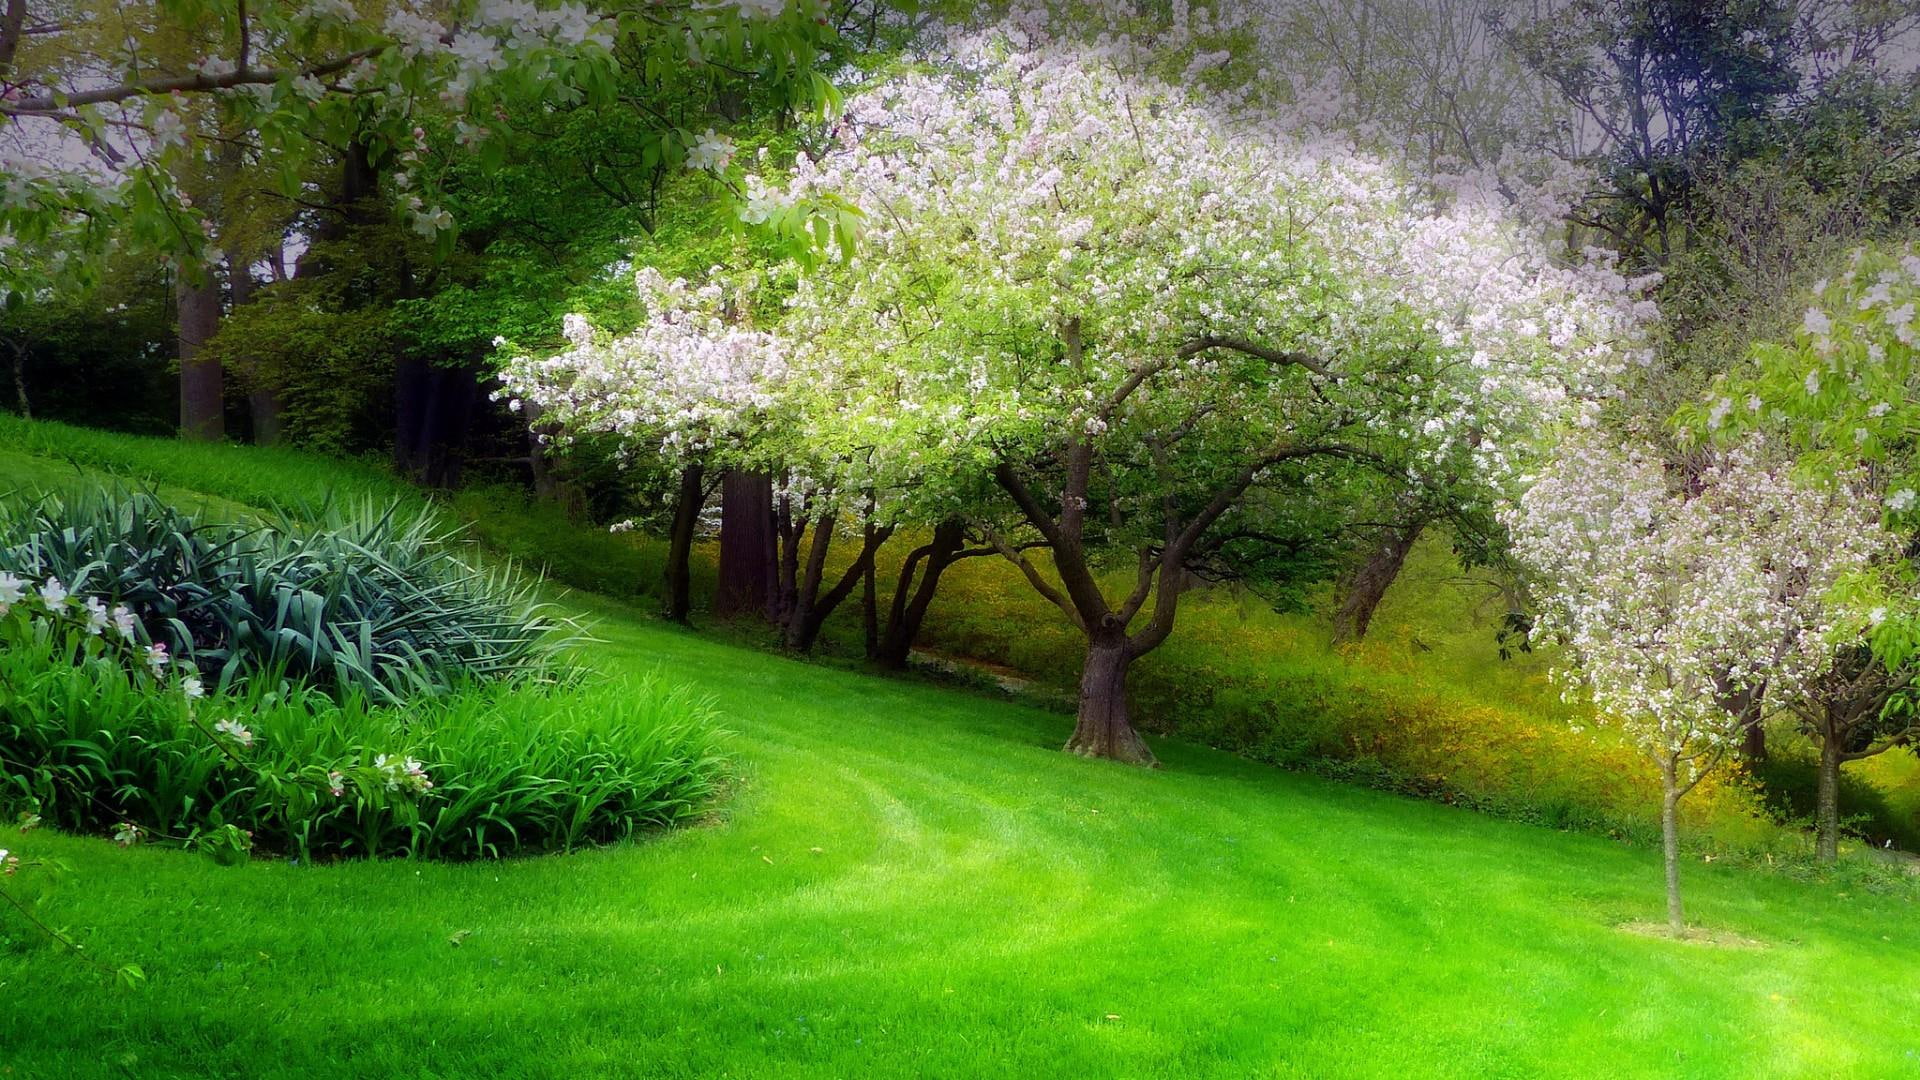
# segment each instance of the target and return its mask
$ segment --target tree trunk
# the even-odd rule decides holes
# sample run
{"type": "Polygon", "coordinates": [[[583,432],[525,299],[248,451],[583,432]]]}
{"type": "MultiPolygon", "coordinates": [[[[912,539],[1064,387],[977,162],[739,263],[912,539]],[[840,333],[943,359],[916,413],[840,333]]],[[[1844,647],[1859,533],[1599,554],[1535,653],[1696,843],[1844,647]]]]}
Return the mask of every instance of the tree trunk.
{"type": "Polygon", "coordinates": [[[217,332],[221,311],[221,294],[218,279],[203,269],[204,279],[195,285],[183,271],[177,279],[176,290],[180,376],[180,431],[184,438],[196,441],[220,441],[224,436],[224,393],[222,368],[218,360],[198,360],[203,345],[217,332]]]}
{"type": "Polygon", "coordinates": [[[26,378],[26,362],[28,355],[27,345],[22,341],[14,344],[12,348],[12,376],[17,408],[23,419],[32,420],[32,414],[26,378]]]}
{"type": "Polygon", "coordinates": [[[1424,529],[1424,523],[1416,521],[1392,530],[1354,572],[1349,582],[1345,597],[1334,618],[1334,639],[1336,643],[1353,642],[1364,639],[1375,611],[1403,567],[1407,557],[1424,529]]]}
{"type": "Polygon", "coordinates": [[[1743,721],[1741,753],[1742,760],[1755,765],[1764,762],[1767,756],[1766,730],[1757,698],[1752,708],[1743,721]]]}
{"type": "Polygon", "coordinates": [[[732,618],[744,615],[766,617],[774,589],[774,528],[771,479],[767,474],[732,471],[723,475],[721,487],[721,532],[717,587],[712,612],[718,618],[732,618]]]}
{"type": "MultiPolygon", "coordinates": [[[[254,384],[248,393],[247,400],[252,440],[256,445],[271,446],[281,443],[283,405],[276,390],[262,384],[257,363],[249,363],[242,367],[243,374],[250,372],[252,376],[243,380],[254,384]]],[[[230,306],[234,311],[252,302],[255,286],[247,256],[237,248],[229,248],[226,253],[230,306]]]]}
{"type": "Polygon", "coordinates": [[[696,462],[683,466],[672,528],[666,570],[665,618],[685,625],[690,616],[690,553],[695,531],[705,496],[703,467],[696,462]]]}
{"type": "Polygon", "coordinates": [[[1833,735],[1823,735],[1818,777],[1816,816],[1816,857],[1818,861],[1831,863],[1837,861],[1839,824],[1838,801],[1839,772],[1842,762],[1842,750],[1833,735]]]}
{"type": "Polygon", "coordinates": [[[1676,937],[1685,935],[1685,923],[1680,889],[1679,866],[1679,839],[1677,807],[1682,794],[1678,788],[1674,764],[1662,763],[1663,785],[1662,820],[1664,872],[1670,929],[1676,937]]]}
{"type": "MultiPolygon", "coordinates": [[[[812,538],[804,571],[791,580],[791,595],[785,606],[784,646],[792,652],[806,652],[810,650],[825,615],[816,618],[815,610],[819,599],[825,564],[834,529],[832,516],[824,515],[812,523],[812,538]]],[[[796,558],[800,532],[795,531],[785,558],[790,561],[796,558]]]]}
{"type": "Polygon", "coordinates": [[[912,552],[902,566],[875,660],[881,667],[897,671],[905,669],[944,570],[956,560],[965,541],[965,524],[957,519],[949,519],[936,526],[930,543],[912,552]]]}
{"type": "Polygon", "coordinates": [[[1083,668],[1076,726],[1064,749],[1082,756],[1115,760],[1130,764],[1156,767],[1160,764],[1131,724],[1126,691],[1126,675],[1134,656],[1123,635],[1112,636],[1102,635],[1091,641],[1083,668]]]}
{"type": "MultiPolygon", "coordinates": [[[[877,606],[877,568],[875,559],[868,559],[862,578],[862,618],[864,655],[870,660],[877,658],[879,647],[879,620],[877,606]]],[[[870,521],[864,526],[864,544],[869,551],[877,548],[875,528],[870,521]]]]}
{"type": "Polygon", "coordinates": [[[891,526],[868,529],[859,554],[831,590],[821,594],[826,546],[833,527],[831,518],[822,517],[814,526],[815,539],[806,572],[797,589],[796,602],[785,625],[785,645],[792,651],[804,653],[812,649],[826,621],[851,593],[858,583],[870,577],[877,553],[894,531],[891,526]]]}
{"type": "Polygon", "coordinates": [[[252,391],[248,395],[248,404],[254,444],[264,446],[278,446],[284,439],[283,423],[284,405],[276,391],[266,389],[252,391]]]}

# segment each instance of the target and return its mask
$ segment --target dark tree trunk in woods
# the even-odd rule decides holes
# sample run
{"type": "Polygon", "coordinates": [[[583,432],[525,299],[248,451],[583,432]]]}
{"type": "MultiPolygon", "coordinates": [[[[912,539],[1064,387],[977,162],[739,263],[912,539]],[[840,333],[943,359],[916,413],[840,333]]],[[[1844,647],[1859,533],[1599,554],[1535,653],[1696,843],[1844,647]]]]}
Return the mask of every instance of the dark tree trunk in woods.
{"type": "Polygon", "coordinates": [[[1409,553],[1423,531],[1424,523],[1417,521],[1389,531],[1354,572],[1348,582],[1345,596],[1333,619],[1335,643],[1354,642],[1364,639],[1378,605],[1403,568],[1409,553]]]}
{"type": "Polygon", "coordinates": [[[176,290],[180,376],[180,434],[187,439],[197,441],[218,441],[224,437],[224,382],[222,366],[217,360],[198,358],[203,345],[217,331],[221,313],[221,291],[218,279],[209,273],[196,285],[183,273],[177,279],[176,290]]]}
{"type": "Polygon", "coordinates": [[[782,495],[774,502],[773,531],[774,587],[768,603],[767,618],[773,622],[784,627],[797,602],[800,577],[800,549],[807,523],[804,510],[796,514],[790,496],[782,495]]]}
{"type": "Polygon", "coordinates": [[[394,463],[397,470],[430,487],[449,489],[457,486],[463,471],[466,447],[479,394],[478,370],[470,365],[437,366],[416,357],[402,360],[396,370],[395,397],[396,434],[394,463]]]}
{"type": "Polygon", "coordinates": [[[683,466],[672,526],[666,572],[665,616],[672,621],[684,624],[689,620],[691,605],[690,592],[691,584],[690,555],[696,528],[705,499],[704,471],[701,465],[695,463],[683,466]]]}
{"type": "Polygon", "coordinates": [[[1734,690],[1727,679],[1723,677],[1715,680],[1720,706],[1739,721],[1742,733],[1741,759],[1751,765],[1757,766],[1765,760],[1767,753],[1764,720],[1764,706],[1766,687],[1764,683],[1734,690]]]}
{"type": "Polygon", "coordinates": [[[1126,675],[1134,656],[1124,633],[1101,634],[1090,643],[1081,678],[1076,725],[1064,749],[1084,756],[1108,759],[1136,765],[1157,765],[1156,759],[1131,724],[1126,688],[1126,675]]]}
{"type": "Polygon", "coordinates": [[[265,446],[276,446],[284,441],[283,421],[284,405],[276,391],[263,389],[250,392],[248,396],[248,404],[254,444],[265,446]]]}
{"type": "MultiPolygon", "coordinates": [[[[784,606],[784,644],[790,651],[803,652],[810,650],[818,624],[814,616],[829,547],[834,533],[834,520],[830,517],[824,516],[811,523],[812,535],[804,568],[791,578],[791,593],[784,606]]],[[[783,569],[790,559],[796,559],[800,539],[806,526],[802,517],[794,530],[788,551],[783,554],[783,569]]]]}
{"type": "Polygon", "coordinates": [[[1767,757],[1766,733],[1763,719],[1757,703],[1743,722],[1741,755],[1743,760],[1756,765],[1765,761],[1767,757]]]}
{"type": "Polygon", "coordinates": [[[31,406],[26,378],[26,363],[29,351],[24,341],[17,341],[12,344],[10,351],[12,356],[12,381],[17,410],[24,419],[32,419],[31,406]]]}
{"type": "Polygon", "coordinates": [[[765,474],[733,471],[723,475],[721,486],[721,529],[718,580],[712,611],[718,618],[767,617],[775,590],[774,515],[771,478],[765,474]]]}
{"type": "Polygon", "coordinates": [[[930,542],[910,553],[902,566],[878,648],[873,658],[880,666],[893,670],[905,670],[944,570],[962,557],[967,532],[963,521],[950,519],[936,526],[930,542]]]}

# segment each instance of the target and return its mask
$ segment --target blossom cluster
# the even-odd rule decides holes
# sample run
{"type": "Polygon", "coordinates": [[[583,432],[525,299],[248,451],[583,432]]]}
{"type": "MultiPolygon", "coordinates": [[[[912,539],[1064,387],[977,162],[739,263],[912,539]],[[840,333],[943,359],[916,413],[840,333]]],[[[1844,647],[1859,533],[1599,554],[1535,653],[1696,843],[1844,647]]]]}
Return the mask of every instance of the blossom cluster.
{"type": "MultiPolygon", "coordinates": [[[[380,753],[374,761],[374,768],[384,781],[388,791],[406,791],[414,793],[423,793],[433,788],[433,784],[421,762],[410,756],[402,757],[380,753]]],[[[340,785],[337,779],[334,783],[335,795],[341,794],[340,785]]]]}
{"type": "Polygon", "coordinates": [[[627,334],[600,333],[581,315],[568,315],[564,323],[568,349],[545,358],[517,357],[503,368],[498,392],[516,411],[532,406],[542,425],[554,425],[567,434],[597,433],[616,436],[632,449],[676,459],[699,457],[741,439],[777,406],[787,376],[786,345],[773,334],[752,328],[739,313],[743,298],[718,279],[696,286],[682,279],[669,280],[655,268],[639,269],[634,284],[647,310],[643,322],[627,334]]]}
{"type": "Polygon", "coordinates": [[[1812,300],[1789,341],[1759,346],[1752,366],[1721,378],[1694,417],[1709,432],[1736,436],[1751,430],[1780,431],[1823,472],[1849,472],[1861,463],[1873,463],[1889,521],[1911,524],[1920,499],[1920,464],[1916,466],[1914,432],[1920,429],[1920,243],[1883,250],[1862,248],[1851,254],[1842,273],[1815,284],[1812,300]]]}

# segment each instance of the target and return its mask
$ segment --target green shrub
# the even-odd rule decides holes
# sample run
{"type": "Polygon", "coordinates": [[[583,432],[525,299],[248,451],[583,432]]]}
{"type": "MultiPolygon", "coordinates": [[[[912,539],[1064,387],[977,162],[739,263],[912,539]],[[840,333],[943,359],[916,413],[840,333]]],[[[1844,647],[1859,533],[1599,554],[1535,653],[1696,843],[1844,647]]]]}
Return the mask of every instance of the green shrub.
{"type": "Polygon", "coordinates": [[[561,638],[511,573],[481,571],[459,557],[449,532],[423,511],[324,508],[306,513],[307,525],[285,515],[269,526],[204,524],[148,492],[92,490],[0,509],[0,569],[36,582],[54,577],[74,593],[126,605],[140,616],[143,637],[196,664],[208,679],[223,687],[266,673],[334,689],[351,689],[388,703],[446,691],[462,680],[556,675],[561,638]]]}
{"type": "Polygon", "coordinates": [[[255,684],[240,693],[192,699],[97,656],[74,663],[75,641],[31,630],[18,618],[0,621],[0,800],[8,814],[28,810],[63,830],[192,844],[229,855],[238,829],[259,849],[309,858],[355,855],[461,859],[571,849],[685,821],[699,812],[714,789],[719,770],[710,705],[652,675],[632,682],[543,686],[469,685],[405,709],[375,704],[354,691],[336,698],[296,685],[255,684]]]}

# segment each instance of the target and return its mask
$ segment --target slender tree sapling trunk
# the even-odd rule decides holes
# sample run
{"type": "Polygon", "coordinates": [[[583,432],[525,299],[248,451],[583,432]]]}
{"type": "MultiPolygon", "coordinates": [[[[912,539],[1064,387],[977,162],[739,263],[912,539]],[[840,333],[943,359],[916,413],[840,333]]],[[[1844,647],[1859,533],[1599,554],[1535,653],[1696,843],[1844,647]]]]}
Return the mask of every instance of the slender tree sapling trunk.
{"type": "Polygon", "coordinates": [[[1686,791],[1680,786],[1677,775],[1677,755],[1667,755],[1660,763],[1663,786],[1662,815],[1663,857],[1668,919],[1671,932],[1677,937],[1685,935],[1685,922],[1679,875],[1679,833],[1678,806],[1686,791]]]}
{"type": "Polygon", "coordinates": [[[1839,823],[1838,798],[1839,769],[1844,758],[1844,750],[1831,733],[1822,738],[1817,791],[1816,818],[1816,859],[1822,862],[1833,862],[1837,860],[1839,823]]]}

